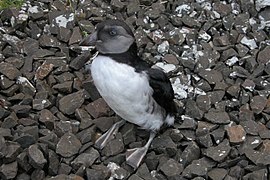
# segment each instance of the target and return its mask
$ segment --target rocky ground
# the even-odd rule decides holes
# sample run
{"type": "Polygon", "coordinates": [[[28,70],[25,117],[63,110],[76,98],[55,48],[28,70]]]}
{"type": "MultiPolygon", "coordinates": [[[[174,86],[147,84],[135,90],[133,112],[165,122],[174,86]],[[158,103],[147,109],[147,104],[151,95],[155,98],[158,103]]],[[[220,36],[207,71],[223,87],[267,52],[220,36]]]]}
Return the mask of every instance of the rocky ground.
{"type": "Polygon", "coordinates": [[[102,180],[107,179],[152,180],[208,179],[217,180],[225,179],[266,180],[270,178],[270,55],[270,0],[229,0],[225,1],[207,0],[139,0],[134,1],[106,0],[102,1],[96,0],[70,1],[58,0],[29,0],[19,9],[7,9],[1,11],[0,20],[0,101],[0,169],[1,179],[77,179],[102,180]],[[142,57],[150,63],[164,69],[171,79],[179,109],[179,115],[174,126],[162,129],[155,139],[141,166],[135,171],[125,163],[125,149],[142,146],[148,139],[148,132],[138,129],[135,125],[127,123],[107,146],[102,151],[94,148],[93,143],[98,136],[110,128],[113,123],[119,119],[99,96],[88,73],[84,68],[84,64],[93,54],[85,49],[81,49],[78,44],[86,34],[93,32],[95,24],[107,18],[123,19],[133,28],[142,57]]]}

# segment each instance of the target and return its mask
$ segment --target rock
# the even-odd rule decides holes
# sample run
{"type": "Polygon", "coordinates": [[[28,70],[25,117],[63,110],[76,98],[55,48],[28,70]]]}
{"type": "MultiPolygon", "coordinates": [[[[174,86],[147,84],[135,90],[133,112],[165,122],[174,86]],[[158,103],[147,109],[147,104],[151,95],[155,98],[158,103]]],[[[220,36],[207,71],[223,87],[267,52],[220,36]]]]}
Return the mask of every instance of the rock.
{"type": "Polygon", "coordinates": [[[52,87],[53,89],[58,91],[59,92],[67,94],[68,93],[72,93],[72,89],[73,81],[69,81],[59,84],[57,84],[52,87]]]}
{"type": "Polygon", "coordinates": [[[81,108],[75,110],[75,115],[77,118],[78,119],[81,121],[80,124],[80,129],[84,129],[90,127],[93,123],[91,116],[83,109],[79,109],[81,108]]]}
{"type": "Polygon", "coordinates": [[[183,170],[183,165],[179,164],[178,162],[173,159],[169,159],[167,162],[162,165],[161,165],[160,169],[167,177],[171,177],[176,175],[180,175],[183,170]]]}
{"type": "Polygon", "coordinates": [[[69,40],[69,45],[70,45],[81,42],[82,41],[82,37],[81,32],[79,28],[80,27],[77,27],[73,28],[73,31],[69,40]]]}
{"type": "Polygon", "coordinates": [[[84,92],[85,91],[81,90],[80,91],[70,94],[66,96],[65,96],[59,100],[59,107],[60,111],[64,113],[65,114],[70,115],[74,113],[77,108],[81,107],[84,101],[84,92]]]}
{"type": "Polygon", "coordinates": [[[221,162],[229,155],[231,148],[227,139],[226,139],[224,140],[223,141],[223,142],[216,146],[215,147],[211,147],[206,150],[206,156],[207,156],[214,160],[214,161],[221,162]]]}
{"type": "Polygon", "coordinates": [[[248,134],[254,135],[258,135],[259,127],[259,125],[257,124],[258,123],[252,120],[248,120],[246,121],[241,121],[240,124],[244,129],[244,131],[248,134]]]}
{"type": "Polygon", "coordinates": [[[70,29],[62,27],[59,27],[59,32],[57,38],[58,36],[58,39],[64,42],[68,42],[69,38],[70,40],[71,34],[72,34],[70,29]]]}
{"type": "Polygon", "coordinates": [[[90,52],[86,51],[88,52],[83,53],[75,58],[75,59],[72,60],[70,64],[70,67],[76,70],[78,70],[84,67],[85,63],[90,60],[91,55],[92,56],[90,52]]]}
{"type": "Polygon", "coordinates": [[[95,119],[94,118],[93,122],[96,126],[97,128],[103,132],[105,132],[119,119],[116,117],[100,117],[95,119]]]}
{"type": "Polygon", "coordinates": [[[87,168],[86,171],[86,173],[87,179],[96,180],[102,180],[106,179],[106,175],[100,170],[96,170],[87,168]]]}
{"type": "Polygon", "coordinates": [[[208,172],[208,176],[213,180],[215,180],[224,179],[227,174],[227,170],[222,168],[216,168],[212,169],[212,170],[208,172]]]}
{"type": "Polygon", "coordinates": [[[102,98],[100,98],[98,99],[93,102],[88,104],[85,108],[89,114],[95,118],[96,118],[104,116],[108,116],[110,112],[111,111],[109,107],[106,103],[102,98]]]}
{"type": "Polygon", "coordinates": [[[55,121],[56,120],[58,119],[52,114],[52,112],[46,109],[44,109],[40,111],[39,121],[45,125],[46,127],[47,128],[51,130],[53,130],[54,129],[55,121]]]}
{"type": "Polygon", "coordinates": [[[262,180],[267,179],[267,173],[268,175],[267,169],[259,169],[261,170],[254,171],[250,173],[249,173],[242,178],[245,179],[252,179],[256,180],[254,179],[262,180]]]}
{"type": "Polygon", "coordinates": [[[188,99],[185,106],[186,111],[186,115],[192,118],[197,119],[201,119],[203,117],[203,113],[198,107],[196,104],[196,102],[192,100],[188,99]]]}
{"type": "Polygon", "coordinates": [[[135,125],[130,123],[127,123],[122,127],[120,132],[121,132],[124,144],[127,145],[131,143],[136,141],[136,129],[135,125]]]}
{"type": "Polygon", "coordinates": [[[54,176],[58,174],[59,166],[60,168],[59,164],[60,166],[59,158],[55,152],[49,149],[48,156],[48,172],[49,174],[54,176]]]}
{"type": "Polygon", "coordinates": [[[52,64],[46,63],[46,62],[44,63],[40,66],[38,68],[35,75],[35,78],[42,80],[43,79],[47,76],[49,75],[49,74],[53,69],[54,65],[52,64]]]}
{"type": "Polygon", "coordinates": [[[185,178],[193,178],[198,176],[201,177],[207,177],[207,172],[213,168],[211,167],[214,167],[216,163],[211,160],[204,157],[203,158],[196,160],[192,161],[192,164],[188,165],[183,171],[182,174],[185,178]]]}
{"type": "Polygon", "coordinates": [[[233,143],[240,143],[244,141],[245,141],[246,137],[246,133],[244,129],[241,125],[237,125],[235,126],[227,127],[227,129],[226,129],[229,139],[230,142],[233,143]]]}
{"type": "Polygon", "coordinates": [[[162,136],[159,136],[155,138],[154,139],[151,145],[151,149],[154,149],[156,152],[161,153],[168,153],[170,155],[175,155],[176,151],[177,151],[177,147],[176,145],[169,136],[165,135],[160,135],[162,136]]]}
{"type": "Polygon", "coordinates": [[[43,170],[39,169],[35,169],[32,173],[31,175],[31,179],[44,179],[45,177],[45,172],[43,170]]]}
{"type": "Polygon", "coordinates": [[[17,157],[16,159],[20,167],[22,167],[22,169],[28,172],[32,167],[29,163],[29,161],[28,156],[26,151],[25,151],[21,153],[17,156],[17,157]]]}
{"type": "Polygon", "coordinates": [[[192,142],[188,144],[188,145],[180,156],[179,161],[184,167],[185,167],[190,164],[193,160],[195,160],[199,159],[200,155],[200,149],[198,145],[194,142],[192,140],[192,142]]]}
{"type": "Polygon", "coordinates": [[[124,145],[122,137],[123,136],[119,133],[117,133],[115,137],[116,138],[112,140],[104,147],[103,151],[106,156],[111,156],[116,155],[122,152],[123,150],[124,152],[124,145]]]}
{"type": "Polygon", "coordinates": [[[23,134],[18,137],[14,139],[14,141],[19,143],[20,144],[22,148],[27,148],[31,145],[36,143],[36,139],[31,135],[27,134],[23,134]]]}
{"type": "Polygon", "coordinates": [[[71,163],[71,164],[75,170],[76,169],[77,169],[82,166],[87,167],[91,167],[92,165],[100,156],[98,152],[98,151],[93,148],[89,149],[91,150],[87,150],[87,152],[82,153],[74,159],[71,163]]]}
{"type": "Polygon", "coordinates": [[[15,160],[14,162],[7,164],[2,164],[0,167],[0,176],[4,179],[12,179],[16,177],[18,170],[18,164],[15,160]]]}
{"type": "Polygon", "coordinates": [[[70,173],[72,169],[73,168],[68,165],[64,163],[61,163],[58,171],[58,174],[66,174],[66,175],[70,174],[70,173]]]}
{"type": "Polygon", "coordinates": [[[21,76],[21,73],[16,67],[9,63],[3,62],[1,62],[0,65],[0,73],[4,75],[11,80],[14,80],[20,76],[21,76]]]}
{"type": "Polygon", "coordinates": [[[215,84],[221,81],[222,81],[223,77],[221,73],[222,72],[220,72],[216,70],[210,69],[211,70],[207,69],[205,70],[201,70],[199,73],[199,75],[203,78],[210,84],[215,84]]]}
{"type": "Polygon", "coordinates": [[[38,147],[38,146],[34,144],[35,145],[31,145],[28,149],[28,152],[29,162],[34,168],[38,169],[42,169],[47,162],[47,161],[44,156],[42,152],[38,147]]]}
{"type": "Polygon", "coordinates": [[[179,64],[179,62],[177,58],[177,57],[172,54],[166,54],[164,57],[164,61],[165,61],[170,64],[175,64],[175,65],[179,64]]]}
{"type": "Polygon", "coordinates": [[[260,63],[265,64],[269,62],[268,57],[268,56],[270,52],[270,47],[268,46],[266,46],[263,50],[258,53],[257,61],[260,63]]]}
{"type": "Polygon", "coordinates": [[[247,79],[242,83],[242,87],[243,87],[247,90],[252,91],[250,92],[254,91],[255,85],[255,84],[252,80],[248,79],[247,79]]]}
{"type": "Polygon", "coordinates": [[[33,106],[32,104],[33,108],[33,109],[37,110],[41,110],[47,108],[51,106],[51,102],[47,99],[34,99],[33,102],[33,106]]]}
{"type": "Polygon", "coordinates": [[[62,174],[52,177],[46,179],[51,180],[61,180],[65,179],[72,180],[84,180],[84,178],[80,176],[73,174],[68,175],[62,174]]]}
{"type": "Polygon", "coordinates": [[[255,96],[251,99],[250,106],[253,112],[257,114],[261,113],[266,105],[267,101],[267,99],[262,96],[255,96]]]}
{"type": "Polygon", "coordinates": [[[183,122],[179,127],[179,129],[194,129],[195,130],[197,126],[197,122],[192,118],[186,117],[182,117],[183,122]]]}
{"type": "Polygon", "coordinates": [[[70,133],[67,133],[62,136],[57,144],[56,149],[56,153],[62,156],[67,158],[72,156],[78,153],[82,145],[81,143],[74,134],[70,133]]]}
{"type": "Polygon", "coordinates": [[[226,124],[230,123],[230,118],[227,112],[220,112],[210,111],[204,115],[205,119],[211,122],[212,123],[222,124],[226,124]]]}
{"type": "Polygon", "coordinates": [[[119,166],[116,163],[110,162],[109,163],[107,166],[111,173],[111,174],[110,178],[121,179],[126,179],[129,175],[128,171],[123,168],[119,166]]]}

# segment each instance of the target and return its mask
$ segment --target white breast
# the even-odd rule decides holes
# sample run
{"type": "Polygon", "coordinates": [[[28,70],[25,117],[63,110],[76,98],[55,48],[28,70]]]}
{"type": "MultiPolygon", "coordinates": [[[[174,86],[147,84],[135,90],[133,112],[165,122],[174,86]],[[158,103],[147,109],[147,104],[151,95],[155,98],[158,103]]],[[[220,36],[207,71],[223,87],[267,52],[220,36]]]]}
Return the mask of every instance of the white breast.
{"type": "Polygon", "coordinates": [[[154,130],[158,130],[164,121],[164,111],[155,101],[152,97],[153,91],[148,82],[148,77],[146,73],[137,73],[134,68],[125,64],[117,62],[108,57],[99,55],[99,56],[95,58],[91,66],[91,73],[95,84],[97,88],[101,95],[110,107],[120,116],[124,119],[130,122],[138,125],[144,128],[154,130]]]}

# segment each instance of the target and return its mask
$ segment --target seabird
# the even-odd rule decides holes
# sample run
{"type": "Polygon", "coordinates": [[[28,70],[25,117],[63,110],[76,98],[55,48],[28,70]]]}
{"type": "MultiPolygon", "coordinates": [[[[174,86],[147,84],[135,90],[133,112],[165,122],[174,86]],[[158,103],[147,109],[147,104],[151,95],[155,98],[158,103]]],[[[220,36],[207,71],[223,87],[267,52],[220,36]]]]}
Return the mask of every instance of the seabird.
{"type": "Polygon", "coordinates": [[[118,20],[105,20],[96,26],[95,32],[85,38],[80,44],[82,46],[95,46],[99,54],[94,58],[90,68],[91,74],[95,85],[100,94],[113,111],[125,120],[116,123],[104,134],[95,142],[95,146],[101,149],[111,140],[113,136],[124,123],[126,121],[137,125],[142,128],[150,131],[150,136],[148,141],[144,147],[127,150],[126,157],[126,162],[135,169],[139,166],[157,132],[163,124],[172,125],[174,122],[174,115],[176,112],[176,107],[174,101],[174,94],[171,83],[166,75],[162,70],[153,68],[139,57],[137,53],[137,47],[134,35],[131,29],[125,22],[118,20]]]}

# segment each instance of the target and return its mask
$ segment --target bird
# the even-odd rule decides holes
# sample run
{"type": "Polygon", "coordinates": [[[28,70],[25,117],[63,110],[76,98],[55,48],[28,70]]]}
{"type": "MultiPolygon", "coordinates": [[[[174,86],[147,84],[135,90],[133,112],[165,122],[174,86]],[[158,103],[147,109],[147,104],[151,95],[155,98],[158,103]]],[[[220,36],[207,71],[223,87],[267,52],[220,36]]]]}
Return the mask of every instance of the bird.
{"type": "Polygon", "coordinates": [[[124,21],[116,19],[107,19],[97,24],[93,33],[87,36],[80,42],[80,46],[94,46],[99,53],[93,60],[90,67],[91,76],[97,89],[101,96],[113,111],[123,119],[117,122],[104,134],[95,142],[95,146],[100,149],[104,148],[109,141],[113,138],[114,134],[118,132],[119,128],[127,121],[136,125],[150,132],[149,138],[146,144],[142,147],[127,150],[126,157],[126,163],[135,169],[137,169],[141,163],[157,133],[163,125],[173,126],[175,120],[175,116],[177,109],[174,100],[174,92],[170,81],[165,72],[160,69],[150,67],[152,66],[138,56],[138,49],[135,37],[130,27],[124,21]]]}

